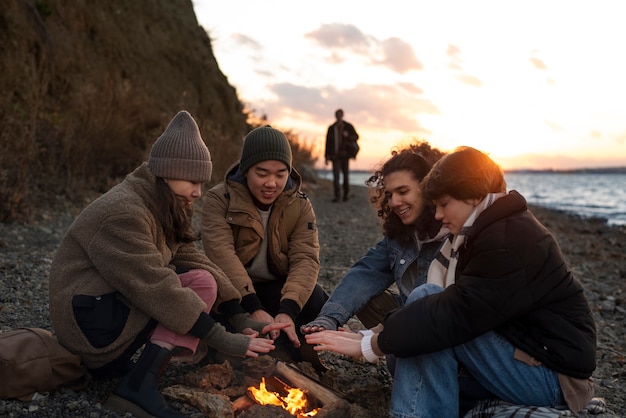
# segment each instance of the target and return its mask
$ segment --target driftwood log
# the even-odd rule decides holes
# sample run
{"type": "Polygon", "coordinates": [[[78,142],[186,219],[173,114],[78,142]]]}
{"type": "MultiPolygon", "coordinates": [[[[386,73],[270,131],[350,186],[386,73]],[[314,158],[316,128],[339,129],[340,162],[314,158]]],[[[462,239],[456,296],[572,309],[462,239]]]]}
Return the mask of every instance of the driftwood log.
{"type": "MultiPolygon", "coordinates": [[[[322,416],[332,417],[337,414],[331,412],[340,412],[344,415],[337,415],[344,417],[350,415],[345,415],[348,407],[348,402],[338,393],[320,383],[304,374],[294,366],[289,365],[281,361],[277,361],[273,368],[268,369],[265,378],[267,389],[285,396],[288,388],[297,388],[305,392],[310,406],[315,407],[321,407],[322,416]]],[[[236,413],[245,410],[256,404],[251,393],[247,394],[236,399],[233,403],[233,411],[236,413]]]]}
{"type": "Polygon", "coordinates": [[[342,396],[341,396],[334,391],[324,386],[320,383],[302,373],[295,367],[288,365],[282,361],[278,361],[274,369],[273,373],[284,380],[289,385],[292,387],[296,387],[307,392],[317,399],[322,405],[330,405],[338,401],[343,400],[342,396]]]}

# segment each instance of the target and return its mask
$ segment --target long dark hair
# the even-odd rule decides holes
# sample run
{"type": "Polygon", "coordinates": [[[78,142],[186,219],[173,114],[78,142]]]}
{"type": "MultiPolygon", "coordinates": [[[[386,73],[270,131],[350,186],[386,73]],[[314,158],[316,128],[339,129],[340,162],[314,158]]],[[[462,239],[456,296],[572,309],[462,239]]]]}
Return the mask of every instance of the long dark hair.
{"type": "Polygon", "coordinates": [[[424,200],[423,210],[414,225],[405,225],[389,206],[389,198],[384,191],[384,178],[391,173],[402,171],[410,172],[413,178],[419,183],[425,178],[434,163],[445,154],[441,151],[432,147],[425,141],[418,140],[399,150],[392,150],[390,158],[365,183],[369,187],[370,201],[377,209],[377,214],[382,220],[383,233],[390,239],[395,239],[404,244],[411,242],[416,232],[420,240],[435,236],[441,227],[441,222],[436,220],[434,206],[432,202],[424,200]]]}
{"type": "Polygon", "coordinates": [[[158,205],[154,210],[155,215],[163,226],[165,235],[168,242],[192,242],[198,239],[197,234],[194,234],[192,226],[192,208],[186,208],[182,207],[176,196],[169,187],[163,178],[157,176],[155,186],[158,205]]]}

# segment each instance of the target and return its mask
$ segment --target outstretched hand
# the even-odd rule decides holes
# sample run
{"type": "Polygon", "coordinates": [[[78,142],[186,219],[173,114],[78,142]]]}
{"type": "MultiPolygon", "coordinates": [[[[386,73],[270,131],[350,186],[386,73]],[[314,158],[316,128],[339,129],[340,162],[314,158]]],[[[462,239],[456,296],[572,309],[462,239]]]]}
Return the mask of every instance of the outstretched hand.
{"type": "Polygon", "coordinates": [[[323,315],[319,315],[317,318],[307,324],[301,326],[300,331],[304,334],[308,334],[321,331],[328,330],[338,330],[338,321],[333,318],[323,315]]]}
{"type": "Polygon", "coordinates": [[[362,334],[349,331],[331,331],[325,330],[305,335],[306,343],[314,345],[314,351],[332,351],[336,353],[342,354],[357,358],[362,356],[361,345],[362,334]]]}
{"type": "Polygon", "coordinates": [[[274,331],[278,332],[282,329],[288,327],[288,324],[274,323],[268,323],[263,329],[261,334],[258,332],[250,328],[245,328],[242,332],[243,335],[249,336],[251,340],[246,353],[246,356],[251,357],[258,357],[258,353],[267,353],[270,351],[275,349],[274,339],[267,338],[267,335],[274,331]]]}
{"type": "MultiPolygon", "coordinates": [[[[286,328],[290,325],[288,324],[273,322],[271,322],[264,326],[260,334],[262,337],[266,337],[274,331],[278,332],[282,329],[286,328]]],[[[259,333],[251,328],[245,328],[242,332],[242,334],[249,335],[254,335],[254,334],[258,335],[259,333]]]]}
{"type": "MultiPolygon", "coordinates": [[[[294,322],[289,315],[282,313],[278,314],[275,318],[265,311],[260,309],[251,314],[252,318],[258,321],[269,323],[269,325],[278,325],[277,327],[269,329],[269,338],[275,340],[279,337],[281,330],[282,330],[295,347],[300,347],[300,342],[297,335],[294,322]]],[[[262,334],[266,334],[265,328],[262,334]]]]}
{"type": "Polygon", "coordinates": [[[274,340],[268,339],[263,337],[259,337],[259,333],[249,328],[245,329],[253,332],[250,334],[243,333],[249,337],[250,337],[250,342],[247,350],[245,356],[254,358],[258,357],[259,353],[267,353],[274,349],[275,349],[274,340]]]}
{"type": "Polygon", "coordinates": [[[285,326],[282,330],[292,343],[294,347],[298,348],[301,344],[296,332],[295,325],[293,321],[289,315],[281,313],[276,316],[275,321],[280,324],[285,325],[285,326]]]}
{"type": "MultiPolygon", "coordinates": [[[[273,317],[269,313],[262,309],[258,309],[251,314],[252,319],[269,324],[273,324],[275,321],[273,317]]],[[[280,333],[280,330],[271,330],[266,334],[268,334],[270,339],[277,339],[280,333]]]]}
{"type": "Polygon", "coordinates": [[[300,329],[303,334],[307,334],[320,332],[326,330],[325,326],[311,324],[307,324],[302,326],[301,327],[300,329]]]}

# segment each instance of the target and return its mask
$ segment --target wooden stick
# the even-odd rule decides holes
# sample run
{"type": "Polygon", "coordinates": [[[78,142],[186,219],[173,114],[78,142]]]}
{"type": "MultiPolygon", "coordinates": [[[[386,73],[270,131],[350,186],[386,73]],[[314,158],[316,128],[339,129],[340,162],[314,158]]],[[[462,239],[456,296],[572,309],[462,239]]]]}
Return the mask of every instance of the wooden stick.
{"type": "Polygon", "coordinates": [[[232,407],[234,412],[245,410],[255,404],[255,402],[246,395],[243,395],[233,401],[232,403],[232,407]]]}
{"type": "Polygon", "coordinates": [[[333,391],[305,375],[295,368],[288,365],[281,361],[278,361],[274,369],[274,373],[281,376],[289,385],[306,391],[315,397],[324,405],[330,405],[338,401],[344,399],[333,391]]]}

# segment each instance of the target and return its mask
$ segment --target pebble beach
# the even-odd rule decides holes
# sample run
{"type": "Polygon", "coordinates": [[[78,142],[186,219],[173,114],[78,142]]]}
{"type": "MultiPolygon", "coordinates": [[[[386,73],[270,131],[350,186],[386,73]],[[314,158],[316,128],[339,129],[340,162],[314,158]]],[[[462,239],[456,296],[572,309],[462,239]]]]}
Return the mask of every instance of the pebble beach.
{"type": "MultiPolygon", "coordinates": [[[[604,220],[595,218],[587,219],[532,205],[531,210],[540,221],[550,229],[557,239],[568,263],[584,287],[595,318],[598,331],[597,367],[594,376],[596,383],[596,395],[605,399],[609,412],[598,417],[626,417],[626,307],[624,291],[626,276],[625,246],[626,226],[608,226],[604,220]]],[[[20,327],[38,327],[51,330],[48,307],[48,273],[55,250],[67,228],[81,209],[61,203],[45,211],[30,224],[0,224],[0,332],[20,327]]],[[[366,187],[353,185],[349,201],[332,203],[331,182],[324,180],[305,186],[316,211],[321,249],[321,268],[319,282],[329,294],[352,264],[382,237],[377,217],[369,204],[366,187]]],[[[37,401],[0,400],[0,417],[113,417],[118,416],[102,409],[102,404],[117,382],[114,378],[91,382],[87,388],[77,392],[63,389],[37,401]]],[[[358,402],[374,417],[385,416],[392,380],[381,366],[374,366],[344,358],[334,357],[325,359],[330,370],[324,378],[327,385],[339,387],[348,394],[348,399],[358,402]],[[368,393],[378,393],[371,405],[363,400],[368,393]]],[[[163,386],[177,384],[177,377],[190,366],[173,365],[163,378],[163,386]]],[[[180,409],[195,417],[207,416],[183,404],[180,409]]],[[[347,324],[358,329],[359,324],[356,319],[347,324]]]]}

